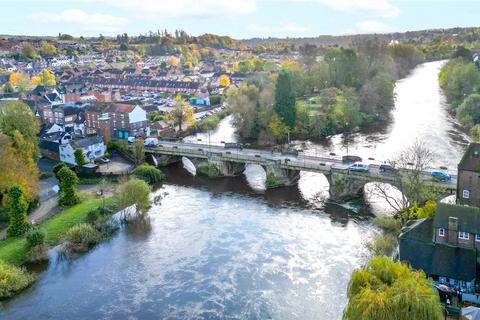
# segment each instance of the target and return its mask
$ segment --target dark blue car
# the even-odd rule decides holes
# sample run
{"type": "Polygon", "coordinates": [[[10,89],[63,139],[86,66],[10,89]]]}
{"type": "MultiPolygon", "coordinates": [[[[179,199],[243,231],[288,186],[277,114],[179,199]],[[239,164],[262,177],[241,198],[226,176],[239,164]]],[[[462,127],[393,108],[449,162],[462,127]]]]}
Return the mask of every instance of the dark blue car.
{"type": "Polygon", "coordinates": [[[440,171],[433,171],[431,174],[432,178],[436,180],[443,181],[449,181],[451,180],[451,176],[447,173],[440,171]]]}

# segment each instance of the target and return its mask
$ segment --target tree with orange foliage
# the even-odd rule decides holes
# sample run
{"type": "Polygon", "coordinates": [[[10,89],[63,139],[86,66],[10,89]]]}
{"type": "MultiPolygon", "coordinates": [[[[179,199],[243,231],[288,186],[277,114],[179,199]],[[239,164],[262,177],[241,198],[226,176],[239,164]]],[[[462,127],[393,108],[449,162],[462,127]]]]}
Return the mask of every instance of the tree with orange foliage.
{"type": "Polygon", "coordinates": [[[178,66],[179,62],[179,59],[174,56],[171,56],[169,59],[168,63],[172,66],[178,66]]]}
{"type": "Polygon", "coordinates": [[[230,77],[229,79],[228,75],[224,74],[219,77],[219,86],[222,87],[227,87],[229,86],[231,82],[230,81],[230,77]]]}

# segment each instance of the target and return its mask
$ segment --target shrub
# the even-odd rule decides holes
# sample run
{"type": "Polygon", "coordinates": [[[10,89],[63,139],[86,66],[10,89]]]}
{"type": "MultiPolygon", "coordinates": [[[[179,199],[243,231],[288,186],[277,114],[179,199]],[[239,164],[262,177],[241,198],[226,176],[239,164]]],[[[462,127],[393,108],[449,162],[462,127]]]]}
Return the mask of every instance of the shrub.
{"type": "Polygon", "coordinates": [[[163,180],[165,179],[165,174],[159,169],[153,166],[145,164],[138,166],[133,172],[136,177],[148,183],[153,185],[159,183],[163,180]]]}
{"type": "Polygon", "coordinates": [[[96,230],[93,226],[89,224],[84,223],[74,226],[67,231],[65,235],[65,239],[67,242],[67,247],[73,251],[85,251],[92,246],[96,244],[100,241],[102,237],[101,233],[96,230]]]}
{"type": "Polygon", "coordinates": [[[75,173],[67,167],[62,167],[57,173],[57,178],[60,183],[60,193],[59,204],[63,206],[72,206],[79,203],[80,201],[75,185],[78,184],[79,179],[75,173]]]}
{"type": "Polygon", "coordinates": [[[0,299],[4,299],[12,296],[16,293],[24,289],[30,285],[35,279],[34,275],[30,274],[23,268],[16,267],[11,265],[0,263],[0,299]]]}
{"type": "Polygon", "coordinates": [[[27,242],[27,246],[30,248],[41,245],[43,245],[45,241],[45,233],[37,228],[34,228],[27,233],[26,238],[27,242]]]}
{"type": "Polygon", "coordinates": [[[374,239],[366,243],[366,247],[373,255],[378,256],[384,255],[387,256],[391,256],[396,245],[396,239],[394,236],[390,235],[378,235],[374,237],[374,239]]]}
{"type": "Polygon", "coordinates": [[[400,219],[396,219],[392,217],[378,217],[373,220],[374,224],[385,232],[396,236],[399,235],[402,227],[402,224],[400,219]]]}
{"type": "Polygon", "coordinates": [[[27,258],[28,262],[32,262],[35,263],[48,260],[48,256],[47,251],[48,253],[47,247],[44,245],[38,245],[30,248],[28,254],[27,258]]]}
{"type": "Polygon", "coordinates": [[[53,171],[53,173],[58,180],[58,176],[57,175],[60,170],[65,167],[68,168],[68,167],[65,163],[61,162],[54,166],[53,171]]]}

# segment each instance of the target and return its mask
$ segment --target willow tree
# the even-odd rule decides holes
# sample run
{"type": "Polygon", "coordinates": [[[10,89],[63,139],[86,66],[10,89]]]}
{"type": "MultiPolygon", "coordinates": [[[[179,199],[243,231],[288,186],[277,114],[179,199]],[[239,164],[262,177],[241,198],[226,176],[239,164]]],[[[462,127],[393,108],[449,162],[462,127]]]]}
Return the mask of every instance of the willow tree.
{"type": "Polygon", "coordinates": [[[438,293],[432,289],[432,284],[425,278],[425,274],[420,271],[415,271],[406,265],[398,262],[394,262],[384,256],[374,258],[364,267],[353,272],[347,291],[349,301],[343,315],[343,320],[399,320],[422,319],[438,320],[442,319],[442,310],[438,293]]]}

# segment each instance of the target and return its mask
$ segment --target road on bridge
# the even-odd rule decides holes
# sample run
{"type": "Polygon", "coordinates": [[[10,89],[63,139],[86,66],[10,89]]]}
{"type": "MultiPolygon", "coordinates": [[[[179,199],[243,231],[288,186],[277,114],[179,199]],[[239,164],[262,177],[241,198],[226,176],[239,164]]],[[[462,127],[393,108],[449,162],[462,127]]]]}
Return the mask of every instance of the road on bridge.
{"type": "MultiPolygon", "coordinates": [[[[341,156],[325,155],[320,155],[316,156],[306,155],[300,152],[297,156],[264,150],[241,148],[243,149],[227,148],[222,144],[209,144],[167,141],[160,140],[158,146],[152,147],[145,147],[154,153],[187,156],[203,158],[216,158],[227,161],[263,164],[275,163],[286,169],[290,169],[326,173],[332,170],[347,171],[350,164],[343,162],[341,156]]],[[[380,163],[369,163],[369,172],[349,172],[349,174],[361,176],[387,182],[396,179],[392,173],[380,171],[380,163]]],[[[431,176],[431,171],[427,171],[423,173],[423,179],[429,181],[434,184],[452,189],[456,188],[457,182],[457,174],[450,174],[452,179],[448,181],[434,181],[431,176]]]]}

